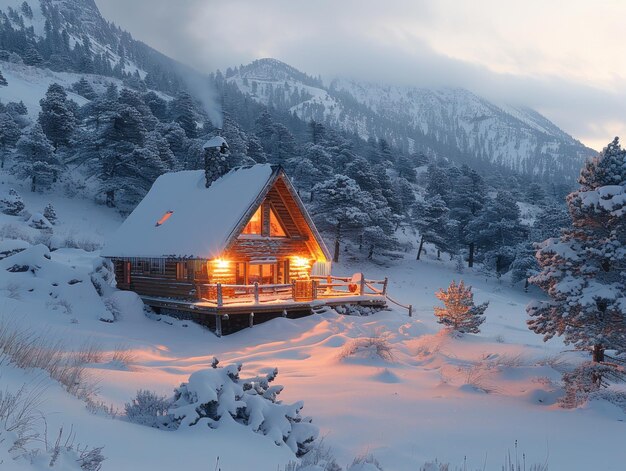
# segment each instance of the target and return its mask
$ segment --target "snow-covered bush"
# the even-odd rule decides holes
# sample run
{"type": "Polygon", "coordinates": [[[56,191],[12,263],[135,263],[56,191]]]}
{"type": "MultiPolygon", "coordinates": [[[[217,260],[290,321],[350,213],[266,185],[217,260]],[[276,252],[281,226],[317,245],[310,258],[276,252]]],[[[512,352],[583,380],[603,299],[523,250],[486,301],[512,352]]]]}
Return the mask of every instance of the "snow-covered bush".
{"type": "Polygon", "coordinates": [[[354,459],[352,463],[347,469],[347,471],[384,471],[381,465],[375,457],[371,454],[367,454],[358,457],[354,459]]]}
{"type": "Polygon", "coordinates": [[[234,364],[221,368],[215,358],[212,368],[197,371],[190,376],[188,381],[175,389],[169,408],[165,410],[165,401],[151,393],[144,392],[126,407],[140,421],[150,422],[154,421],[159,428],[177,429],[182,427],[205,426],[216,429],[226,422],[233,422],[249,427],[255,432],[265,435],[272,439],[276,445],[286,444],[297,456],[303,456],[309,451],[318,435],[318,428],[311,424],[311,418],[299,415],[304,403],[300,401],[293,404],[286,404],[276,399],[284,387],[271,384],[279,373],[277,369],[264,376],[240,379],[241,364],[234,364]]]}
{"type": "Polygon", "coordinates": [[[40,213],[34,213],[28,221],[28,225],[33,228],[41,230],[52,231],[52,225],[44,215],[40,213]]]}
{"type": "Polygon", "coordinates": [[[474,304],[471,287],[465,287],[463,280],[458,284],[453,280],[446,291],[441,289],[434,295],[444,303],[445,308],[437,307],[433,308],[438,319],[438,322],[449,327],[456,332],[465,333],[478,333],[480,326],[485,320],[484,313],[489,303],[485,303],[478,305],[474,304]]]}
{"type": "Polygon", "coordinates": [[[56,223],[57,217],[56,212],[52,204],[53,203],[48,203],[44,209],[43,214],[43,215],[50,223],[54,225],[56,223]]]}
{"type": "Polygon", "coordinates": [[[389,334],[385,332],[377,332],[367,337],[362,337],[353,339],[347,343],[340,355],[341,359],[358,356],[371,358],[376,357],[387,361],[391,361],[394,359],[393,354],[393,350],[389,342],[389,334]]]}
{"type": "Polygon", "coordinates": [[[136,397],[129,403],[125,403],[125,410],[126,416],[129,421],[150,427],[168,429],[173,427],[173,423],[172,416],[168,414],[168,410],[171,405],[171,401],[164,396],[160,396],[151,391],[145,390],[138,390],[136,397]]]}
{"type": "Polygon", "coordinates": [[[0,199],[0,211],[5,214],[10,215],[17,215],[23,210],[25,206],[21,197],[15,189],[10,189],[7,195],[3,195],[0,199]]]}
{"type": "Polygon", "coordinates": [[[582,363],[573,370],[564,374],[563,375],[565,394],[561,400],[561,405],[566,408],[575,408],[585,403],[593,393],[596,393],[602,389],[608,387],[608,381],[624,381],[626,378],[626,371],[619,365],[588,361],[582,363]]]}

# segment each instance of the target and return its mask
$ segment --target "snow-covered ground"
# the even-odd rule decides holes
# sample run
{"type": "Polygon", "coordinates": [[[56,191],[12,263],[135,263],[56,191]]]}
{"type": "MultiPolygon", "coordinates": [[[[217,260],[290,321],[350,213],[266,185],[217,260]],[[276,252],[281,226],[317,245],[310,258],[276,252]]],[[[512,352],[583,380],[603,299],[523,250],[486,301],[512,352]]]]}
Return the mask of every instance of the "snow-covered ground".
{"type": "MultiPolygon", "coordinates": [[[[242,362],[245,376],[279,367],[277,383],[286,386],[280,398],[287,402],[304,401],[303,414],[311,416],[342,466],[347,467],[355,456],[372,452],[386,470],[415,470],[434,458],[460,467],[467,459],[467,469],[500,470],[507,450],[525,453],[527,465],[547,462],[551,470],[586,469],[621,470],[626,462],[624,411],[599,400],[578,409],[564,410],[557,405],[561,363],[581,359],[556,340],[546,343],[526,328],[525,304],[538,293],[528,293],[467,269],[462,275],[455,272],[453,263],[429,257],[417,263],[412,252],[402,259],[378,264],[341,263],[335,270],[346,275],[359,270],[374,278],[389,276],[391,296],[415,307],[412,319],[400,308],[365,317],[339,315],[333,311],[296,320],[278,319],[220,338],[196,324],[157,316],[147,317],[134,294],[105,289],[101,298],[89,280],[100,263],[98,253],[66,248],[50,252],[37,245],[0,261],[0,316],[14,324],[59,340],[68,351],[91,343],[105,353],[86,368],[98,383],[97,400],[121,410],[140,388],[168,395],[194,372],[210,366],[214,356],[223,364],[242,362]],[[436,290],[460,278],[473,286],[477,302],[490,301],[482,333],[455,338],[441,332],[433,314],[436,290]],[[366,352],[346,354],[354,339],[373,336],[387,338],[394,358],[385,360],[366,352]],[[102,322],[113,306],[120,316],[116,322],[102,322]],[[111,361],[114,351],[127,351],[125,362],[111,361]],[[14,265],[34,267],[32,271],[6,271],[14,265]]],[[[58,428],[73,429],[79,443],[104,447],[104,470],[129,470],[214,469],[218,456],[221,470],[277,470],[296,458],[287,446],[276,446],[273,441],[240,425],[229,425],[216,430],[195,428],[173,431],[158,430],[88,411],[83,401],[71,396],[41,371],[23,371],[0,361],[1,387],[14,390],[25,383],[46,388],[39,408],[46,417],[49,439],[54,440],[58,428]]],[[[4,174],[0,174],[0,195],[14,186],[24,198],[27,212],[39,212],[51,200],[60,219],[54,229],[55,239],[62,242],[69,236],[98,246],[122,221],[114,211],[83,200],[31,193],[4,174]]],[[[24,216],[1,216],[0,221],[0,251],[20,243],[8,241],[16,232],[34,245],[44,236],[26,225],[24,216]]],[[[9,459],[0,445],[1,469],[49,469],[46,462],[32,468],[9,459]]]]}

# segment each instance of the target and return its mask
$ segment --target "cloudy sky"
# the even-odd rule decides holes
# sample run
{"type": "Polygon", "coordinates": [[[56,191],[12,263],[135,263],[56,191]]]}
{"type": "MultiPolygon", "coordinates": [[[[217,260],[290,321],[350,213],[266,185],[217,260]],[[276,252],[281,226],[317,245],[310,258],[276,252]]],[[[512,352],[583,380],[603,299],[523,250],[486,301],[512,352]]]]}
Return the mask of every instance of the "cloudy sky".
{"type": "Polygon", "coordinates": [[[623,51],[623,21],[626,16],[625,0],[398,0],[117,0],[95,0],[104,16],[129,31],[136,37],[168,55],[206,72],[246,63],[261,57],[275,57],[312,75],[320,74],[325,78],[338,76],[416,86],[461,86],[494,101],[526,105],[538,110],[566,131],[589,146],[599,150],[616,135],[626,138],[626,55],[623,51]]]}

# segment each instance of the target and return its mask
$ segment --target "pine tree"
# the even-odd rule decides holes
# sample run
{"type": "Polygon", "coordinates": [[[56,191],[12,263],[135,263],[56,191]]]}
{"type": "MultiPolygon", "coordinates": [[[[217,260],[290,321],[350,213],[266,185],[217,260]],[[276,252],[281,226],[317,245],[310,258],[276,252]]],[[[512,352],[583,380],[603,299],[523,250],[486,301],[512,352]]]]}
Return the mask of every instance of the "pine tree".
{"type": "Polygon", "coordinates": [[[17,151],[16,168],[17,174],[23,178],[31,178],[31,191],[35,191],[43,186],[47,186],[51,183],[55,182],[61,169],[61,163],[54,152],[54,148],[48,140],[43,131],[39,123],[35,123],[26,134],[21,137],[17,144],[17,151]]]}
{"type": "Polygon", "coordinates": [[[10,215],[16,216],[23,210],[25,206],[21,197],[15,189],[11,188],[8,193],[0,198],[0,211],[5,214],[10,215]]]}
{"type": "Polygon", "coordinates": [[[416,260],[420,260],[422,250],[424,243],[431,243],[437,248],[438,253],[442,250],[446,250],[448,237],[449,223],[448,218],[449,210],[441,196],[435,193],[423,201],[416,203],[413,209],[412,216],[413,221],[420,234],[420,241],[416,260]]]}
{"type": "Polygon", "coordinates": [[[74,107],[67,98],[67,94],[61,85],[54,83],[49,86],[44,98],[40,100],[41,110],[38,119],[43,131],[56,150],[62,145],[68,145],[71,137],[77,125],[77,120],[73,110],[74,107]]]}
{"type": "Polygon", "coordinates": [[[545,192],[542,186],[535,182],[534,182],[527,186],[526,193],[526,197],[527,201],[534,204],[538,204],[544,201],[546,196],[545,192]]]}
{"type": "Polygon", "coordinates": [[[41,55],[36,48],[31,46],[26,51],[23,56],[24,63],[27,65],[36,66],[43,64],[43,59],[41,55]]]}
{"type": "Polygon", "coordinates": [[[0,168],[4,168],[6,158],[15,146],[21,134],[21,131],[16,122],[9,113],[0,113],[0,168]]]}
{"type": "MultiPolygon", "coordinates": [[[[469,249],[468,266],[473,268],[475,247],[476,242],[472,238],[467,229],[470,222],[476,218],[483,206],[486,196],[486,189],[483,179],[473,170],[466,166],[461,169],[462,175],[457,178],[452,192],[449,196],[450,218],[456,221],[458,245],[467,244],[469,249]]],[[[444,200],[447,198],[443,196],[444,200]]]]}
{"type": "Polygon", "coordinates": [[[8,82],[7,81],[1,72],[0,70],[0,86],[8,86],[8,82]]]}
{"type": "Polygon", "coordinates": [[[171,103],[171,113],[173,120],[181,126],[188,138],[195,138],[197,134],[196,115],[195,117],[194,104],[191,95],[186,92],[180,92],[171,103]]]}
{"type": "Polygon", "coordinates": [[[456,332],[465,333],[478,333],[480,330],[480,326],[485,320],[484,312],[488,306],[488,302],[479,305],[475,305],[471,286],[465,287],[463,280],[458,284],[453,280],[446,291],[441,289],[434,295],[444,303],[445,308],[435,307],[434,310],[439,323],[449,327],[456,332]]]}
{"type": "MultiPolygon", "coordinates": [[[[598,156],[586,163],[579,178],[580,188],[567,196],[567,203],[572,219],[573,227],[564,229],[559,237],[548,239],[540,245],[537,255],[541,272],[530,280],[545,291],[551,299],[547,301],[536,300],[527,306],[527,311],[531,318],[528,323],[530,329],[543,336],[545,341],[555,336],[562,336],[565,343],[574,345],[578,350],[592,350],[592,362],[605,362],[605,350],[614,350],[618,353],[626,351],[626,215],[626,153],[616,137],[598,156]]],[[[597,376],[594,382],[599,385],[603,380],[597,376]]]]}
{"type": "Polygon", "coordinates": [[[47,219],[50,223],[54,225],[57,221],[57,217],[56,212],[52,204],[53,203],[48,203],[44,209],[43,215],[45,219],[47,219]]]}
{"type": "Polygon", "coordinates": [[[494,198],[489,199],[478,215],[467,225],[467,238],[475,243],[483,252],[483,261],[491,260],[498,276],[506,272],[514,257],[514,253],[509,249],[526,238],[527,229],[521,224],[519,206],[508,191],[500,190],[494,198]]]}
{"type": "Polygon", "coordinates": [[[89,100],[93,100],[98,96],[89,82],[84,76],[80,80],[72,84],[72,90],[77,94],[89,100]]]}
{"type": "Polygon", "coordinates": [[[345,235],[350,234],[361,233],[371,222],[370,214],[374,209],[374,205],[369,194],[361,190],[355,181],[345,175],[336,175],[328,180],[318,183],[313,189],[316,195],[311,208],[311,213],[321,229],[330,232],[335,232],[333,261],[339,262],[340,245],[345,235]]]}

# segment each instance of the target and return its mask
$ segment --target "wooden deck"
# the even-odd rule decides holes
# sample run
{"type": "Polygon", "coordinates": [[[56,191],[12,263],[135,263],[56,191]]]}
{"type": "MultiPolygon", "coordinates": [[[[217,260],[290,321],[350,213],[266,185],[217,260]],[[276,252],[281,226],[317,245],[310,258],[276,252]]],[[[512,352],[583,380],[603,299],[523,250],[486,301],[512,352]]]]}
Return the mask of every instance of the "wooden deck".
{"type": "Polygon", "coordinates": [[[141,297],[145,304],[152,307],[156,312],[194,321],[209,328],[219,336],[226,335],[278,317],[299,318],[323,311],[325,306],[356,305],[372,307],[383,309],[387,306],[386,299],[383,295],[366,295],[364,296],[349,296],[329,297],[307,301],[297,301],[286,299],[262,300],[258,303],[250,302],[244,302],[232,303],[220,306],[213,302],[201,301],[188,301],[175,299],[146,296],[141,297]]]}
{"type": "Polygon", "coordinates": [[[351,277],[324,276],[312,277],[307,281],[270,285],[265,284],[243,285],[196,283],[193,292],[193,297],[170,296],[168,291],[156,294],[152,292],[138,293],[145,304],[151,307],[157,312],[183,319],[187,319],[208,327],[219,336],[231,333],[279,317],[297,318],[323,312],[326,307],[345,306],[362,306],[383,309],[387,307],[388,302],[408,310],[408,315],[412,317],[412,306],[399,303],[387,294],[388,280],[368,280],[362,274],[351,277]]]}

